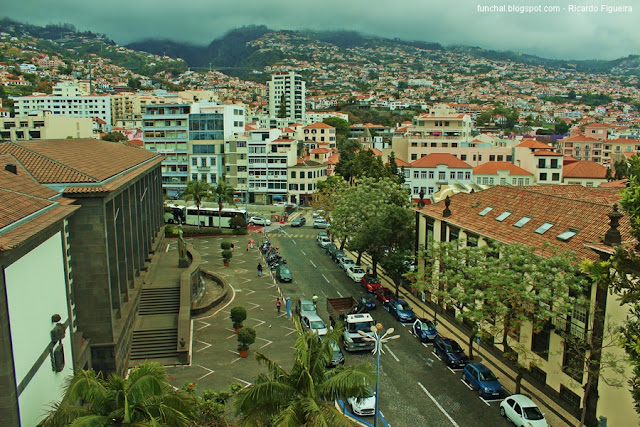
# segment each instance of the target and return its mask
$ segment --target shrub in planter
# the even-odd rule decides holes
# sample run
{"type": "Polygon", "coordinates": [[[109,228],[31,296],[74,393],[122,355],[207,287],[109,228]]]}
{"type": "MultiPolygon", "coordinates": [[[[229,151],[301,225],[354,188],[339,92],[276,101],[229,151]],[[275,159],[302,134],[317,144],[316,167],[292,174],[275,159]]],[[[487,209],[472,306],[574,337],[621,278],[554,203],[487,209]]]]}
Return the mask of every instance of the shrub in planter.
{"type": "Polygon", "coordinates": [[[227,250],[231,249],[231,242],[224,240],[221,244],[221,249],[223,250],[227,250]]]}
{"type": "Polygon", "coordinates": [[[236,306],[231,309],[230,314],[230,318],[233,322],[233,326],[237,333],[240,328],[242,328],[244,320],[247,318],[247,313],[246,309],[242,306],[236,306]]]}
{"type": "Polygon", "coordinates": [[[227,249],[222,251],[222,255],[223,261],[227,265],[232,257],[232,251],[229,249],[227,249]]]}
{"type": "Polygon", "coordinates": [[[238,334],[238,349],[241,357],[246,357],[250,345],[254,343],[256,338],[256,332],[253,328],[247,327],[241,329],[238,334]]]}

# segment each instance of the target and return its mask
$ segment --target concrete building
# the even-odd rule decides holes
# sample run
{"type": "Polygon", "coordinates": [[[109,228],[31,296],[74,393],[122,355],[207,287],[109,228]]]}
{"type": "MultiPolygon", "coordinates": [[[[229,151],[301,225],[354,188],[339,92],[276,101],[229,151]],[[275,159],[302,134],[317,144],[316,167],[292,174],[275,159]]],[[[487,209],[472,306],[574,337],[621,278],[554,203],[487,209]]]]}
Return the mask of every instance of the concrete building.
{"type": "Polygon", "coordinates": [[[325,111],[320,112],[312,111],[306,111],[306,123],[309,124],[323,122],[324,119],[333,117],[342,119],[348,122],[349,118],[348,114],[339,112],[329,111],[325,112],[325,111]]]}
{"type": "Polygon", "coordinates": [[[574,161],[576,162],[565,163],[563,167],[563,184],[572,185],[582,185],[588,187],[596,187],[607,182],[606,173],[607,167],[595,162],[589,161],[574,161]]]}
{"type": "MultiPolygon", "coordinates": [[[[521,244],[535,248],[538,255],[547,257],[550,252],[544,245],[549,244],[575,253],[579,260],[607,259],[619,243],[634,244],[626,216],[622,216],[619,227],[612,219],[618,212],[612,212],[612,207],[621,197],[617,188],[593,188],[571,185],[525,187],[497,186],[480,192],[452,195],[446,211],[444,202],[428,205],[416,212],[416,250],[426,248],[430,241],[458,241],[462,244],[482,246],[496,242],[507,244],[521,244]]],[[[512,347],[517,344],[531,351],[531,357],[519,361],[528,369],[523,378],[528,386],[536,388],[541,396],[545,395],[577,419],[584,405],[587,410],[588,425],[595,425],[598,417],[606,417],[609,425],[636,425],[640,421],[628,388],[611,386],[598,377],[594,378],[587,402],[582,401],[588,375],[569,370],[568,366],[582,366],[584,356],[564,344],[566,336],[582,338],[622,323],[627,316],[628,308],[621,306],[617,295],[593,284],[589,292],[590,307],[576,305],[568,316],[551,318],[549,327],[535,334],[529,322],[522,322],[519,333],[508,337],[512,347]],[[602,312],[601,323],[596,322],[595,309],[602,312]]],[[[603,350],[603,357],[621,358],[624,354],[623,350],[614,345],[603,350]]],[[[495,341],[482,339],[497,351],[504,351],[501,331],[495,341]]],[[[443,316],[456,316],[454,307],[444,307],[443,316]]],[[[626,366],[622,379],[631,375],[631,368],[626,366]]],[[[428,295],[426,300],[435,305],[435,295],[428,295]]]]}
{"type": "Polygon", "coordinates": [[[609,155],[605,157],[604,150],[605,141],[581,135],[576,135],[558,141],[560,145],[562,154],[565,156],[571,156],[579,160],[591,161],[602,164],[606,161],[610,160],[609,158],[611,149],[609,149],[609,155]]]}
{"type": "Polygon", "coordinates": [[[318,181],[323,181],[327,179],[327,165],[313,161],[299,161],[295,166],[288,168],[288,201],[300,205],[309,205],[313,200],[313,195],[317,190],[318,181]]]}
{"type": "Polygon", "coordinates": [[[528,186],[534,184],[534,178],[532,173],[508,162],[487,162],[473,168],[473,177],[476,183],[480,185],[488,185],[492,186],[497,185],[528,186]]]}
{"type": "Polygon", "coordinates": [[[306,85],[301,76],[294,72],[278,72],[273,74],[271,79],[268,83],[269,103],[269,116],[274,118],[279,116],[281,103],[284,101],[285,105],[285,113],[283,117],[291,121],[304,123],[306,120],[306,85]]]}
{"type": "Polygon", "coordinates": [[[319,147],[328,148],[332,148],[336,147],[336,128],[322,122],[318,122],[301,128],[304,138],[304,144],[309,149],[313,149],[319,147]]]}
{"type": "Polygon", "coordinates": [[[0,118],[0,140],[11,141],[46,140],[74,138],[88,138],[97,137],[93,130],[93,122],[91,118],[85,118],[66,116],[55,116],[49,111],[40,111],[24,117],[6,118],[0,118]]]}
{"type": "Polygon", "coordinates": [[[448,153],[432,153],[413,162],[404,170],[407,177],[405,180],[405,187],[410,190],[412,200],[419,201],[421,192],[427,199],[431,195],[440,191],[441,187],[446,186],[459,185],[465,187],[473,182],[472,167],[468,164],[448,153]]]}
{"type": "Polygon", "coordinates": [[[555,148],[549,145],[533,139],[523,139],[521,143],[514,147],[514,164],[534,174],[534,182],[540,185],[553,184],[562,184],[563,154],[553,151],[555,148]]]}

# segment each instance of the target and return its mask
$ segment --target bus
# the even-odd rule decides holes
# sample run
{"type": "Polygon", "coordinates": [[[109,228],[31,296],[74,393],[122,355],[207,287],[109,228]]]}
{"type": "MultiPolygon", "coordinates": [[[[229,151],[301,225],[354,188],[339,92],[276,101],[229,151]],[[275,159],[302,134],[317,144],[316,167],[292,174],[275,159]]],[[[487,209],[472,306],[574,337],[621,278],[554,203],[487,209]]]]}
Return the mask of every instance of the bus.
{"type": "MultiPolygon", "coordinates": [[[[246,218],[246,209],[223,208],[220,214],[218,207],[200,207],[199,216],[200,226],[209,227],[213,227],[230,228],[230,220],[234,217],[239,215],[246,218]]],[[[198,209],[194,206],[186,207],[185,224],[198,226],[198,209]]]]}
{"type": "Polygon", "coordinates": [[[185,206],[173,204],[169,204],[165,203],[164,208],[164,222],[170,224],[181,224],[185,222],[185,206]]]}

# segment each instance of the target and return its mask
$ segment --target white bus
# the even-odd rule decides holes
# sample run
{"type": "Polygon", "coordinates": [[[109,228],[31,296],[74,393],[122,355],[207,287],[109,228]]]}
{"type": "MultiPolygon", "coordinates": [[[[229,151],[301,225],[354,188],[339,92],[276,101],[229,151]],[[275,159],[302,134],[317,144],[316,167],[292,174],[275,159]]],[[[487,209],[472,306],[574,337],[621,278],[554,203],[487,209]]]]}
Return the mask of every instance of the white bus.
{"type": "Polygon", "coordinates": [[[164,208],[164,219],[165,223],[172,224],[179,224],[184,223],[185,219],[185,206],[165,203],[164,208]]]}
{"type": "MultiPolygon", "coordinates": [[[[200,207],[199,216],[200,226],[213,227],[230,228],[230,220],[234,217],[239,215],[245,217],[246,213],[246,209],[223,208],[220,214],[218,207],[200,207]]],[[[186,219],[185,224],[198,226],[198,209],[194,206],[190,206],[186,208],[186,219]]]]}

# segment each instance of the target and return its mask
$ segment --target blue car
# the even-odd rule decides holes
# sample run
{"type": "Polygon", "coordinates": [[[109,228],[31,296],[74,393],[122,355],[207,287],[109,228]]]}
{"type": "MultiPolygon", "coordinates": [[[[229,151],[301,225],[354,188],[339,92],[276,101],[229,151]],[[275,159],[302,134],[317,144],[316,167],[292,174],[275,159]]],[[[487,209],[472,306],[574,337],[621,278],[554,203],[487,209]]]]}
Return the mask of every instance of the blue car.
{"type": "Polygon", "coordinates": [[[413,323],[412,329],[413,335],[420,339],[424,343],[429,343],[433,342],[437,335],[436,325],[431,320],[423,319],[418,319],[413,323]]]}
{"type": "Polygon", "coordinates": [[[416,318],[415,314],[411,308],[408,303],[403,300],[397,299],[393,299],[389,301],[388,307],[389,313],[396,317],[399,321],[403,323],[407,323],[414,322],[416,318]]]}
{"type": "Polygon", "coordinates": [[[500,398],[503,389],[497,378],[490,369],[481,363],[471,363],[466,365],[463,371],[463,378],[472,388],[476,390],[481,397],[490,398],[500,398]]]}
{"type": "Polygon", "coordinates": [[[358,300],[358,306],[362,308],[363,309],[362,311],[368,312],[375,309],[376,308],[376,304],[371,297],[367,296],[361,296],[358,300]]]}
{"type": "Polygon", "coordinates": [[[434,351],[450,368],[462,368],[470,361],[458,343],[452,339],[448,338],[444,338],[439,335],[434,339],[434,351]]]}

